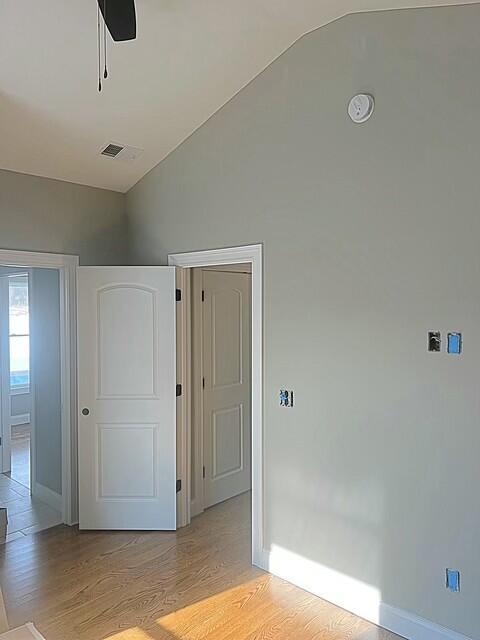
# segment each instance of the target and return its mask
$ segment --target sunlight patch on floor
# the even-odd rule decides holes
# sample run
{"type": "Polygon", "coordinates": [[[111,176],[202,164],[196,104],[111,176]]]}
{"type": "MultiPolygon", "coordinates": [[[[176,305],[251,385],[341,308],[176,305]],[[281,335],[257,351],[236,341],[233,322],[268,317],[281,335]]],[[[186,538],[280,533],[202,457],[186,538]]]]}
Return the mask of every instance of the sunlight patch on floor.
{"type": "Polygon", "coordinates": [[[132,628],[122,631],[114,635],[109,636],[107,640],[153,640],[153,636],[148,633],[142,629],[138,627],[132,627],[132,628]]]}
{"type": "Polygon", "coordinates": [[[280,640],[290,640],[296,637],[304,639],[344,640],[347,636],[351,640],[382,640],[395,637],[360,618],[269,574],[265,574],[256,578],[193,603],[157,619],[155,624],[150,623],[145,629],[137,626],[110,636],[107,640],[212,640],[256,638],[274,638],[280,640]]]}

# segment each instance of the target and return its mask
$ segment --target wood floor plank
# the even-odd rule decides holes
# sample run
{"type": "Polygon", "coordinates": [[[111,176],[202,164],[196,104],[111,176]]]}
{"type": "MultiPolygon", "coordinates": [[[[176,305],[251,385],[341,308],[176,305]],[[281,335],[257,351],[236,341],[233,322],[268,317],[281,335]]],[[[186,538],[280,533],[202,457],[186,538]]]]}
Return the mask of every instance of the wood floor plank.
{"type": "Polygon", "coordinates": [[[10,623],[15,627],[32,620],[48,640],[245,640],[393,640],[397,637],[250,565],[250,495],[245,494],[210,509],[193,521],[190,527],[174,532],[80,532],[75,528],[59,527],[10,542],[0,549],[0,577],[10,623]]]}

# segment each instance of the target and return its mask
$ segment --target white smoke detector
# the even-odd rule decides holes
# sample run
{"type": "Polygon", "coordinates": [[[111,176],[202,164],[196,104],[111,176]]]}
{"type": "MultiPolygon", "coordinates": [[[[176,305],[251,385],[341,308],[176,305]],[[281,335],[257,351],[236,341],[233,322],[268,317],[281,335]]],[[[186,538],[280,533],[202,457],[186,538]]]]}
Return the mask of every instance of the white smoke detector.
{"type": "Polygon", "coordinates": [[[352,121],[356,123],[362,123],[367,121],[371,116],[374,110],[374,99],[372,95],[368,94],[356,94],[350,101],[348,107],[348,113],[352,121]]]}

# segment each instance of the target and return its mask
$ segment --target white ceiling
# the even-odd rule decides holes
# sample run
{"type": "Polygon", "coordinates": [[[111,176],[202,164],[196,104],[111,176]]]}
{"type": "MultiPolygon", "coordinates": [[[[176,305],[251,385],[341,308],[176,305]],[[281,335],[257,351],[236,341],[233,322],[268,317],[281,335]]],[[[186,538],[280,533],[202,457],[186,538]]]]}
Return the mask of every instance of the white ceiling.
{"type": "Polygon", "coordinates": [[[271,62],[302,35],[349,12],[417,6],[465,3],[449,0],[137,0],[138,37],[136,41],[109,45],[110,77],[100,95],[97,91],[96,0],[0,0],[0,168],[122,191],[126,191],[271,62]],[[98,156],[99,148],[110,140],[144,149],[144,153],[132,163],[125,163],[98,156]]]}

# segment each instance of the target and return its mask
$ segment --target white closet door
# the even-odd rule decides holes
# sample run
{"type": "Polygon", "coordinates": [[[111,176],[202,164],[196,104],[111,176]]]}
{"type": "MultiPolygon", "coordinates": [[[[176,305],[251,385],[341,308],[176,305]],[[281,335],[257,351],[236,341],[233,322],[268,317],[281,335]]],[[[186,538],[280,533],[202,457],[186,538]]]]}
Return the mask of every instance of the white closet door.
{"type": "Polygon", "coordinates": [[[242,273],[230,273],[204,270],[203,275],[204,302],[203,307],[204,414],[204,459],[205,469],[204,502],[205,508],[249,490],[251,486],[251,330],[251,275],[242,273]]]}

